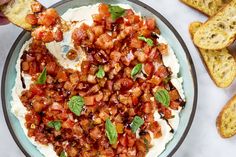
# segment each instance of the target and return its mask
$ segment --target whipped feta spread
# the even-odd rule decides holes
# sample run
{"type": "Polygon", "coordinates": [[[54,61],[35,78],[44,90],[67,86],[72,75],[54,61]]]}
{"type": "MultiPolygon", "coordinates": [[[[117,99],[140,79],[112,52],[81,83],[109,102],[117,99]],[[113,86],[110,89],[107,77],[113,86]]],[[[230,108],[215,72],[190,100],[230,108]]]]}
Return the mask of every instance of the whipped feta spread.
{"type": "MultiPolygon", "coordinates": [[[[67,10],[67,12],[62,15],[62,18],[67,21],[77,21],[77,24],[69,31],[64,34],[64,40],[61,42],[55,42],[47,43],[46,45],[50,53],[57,59],[58,63],[62,65],[65,69],[72,69],[80,71],[80,65],[83,60],[86,59],[86,55],[84,51],[79,49],[79,58],[74,61],[67,59],[66,55],[66,51],[74,47],[71,37],[74,28],[79,27],[83,22],[91,26],[93,22],[91,15],[98,13],[98,8],[99,4],[94,5],[86,6],[67,10]]],[[[33,145],[46,157],[58,157],[51,144],[43,145],[31,138],[27,136],[27,130],[25,126],[25,116],[27,111],[20,99],[22,91],[29,89],[31,82],[32,84],[31,76],[28,75],[21,72],[21,59],[20,59],[23,54],[24,50],[27,50],[32,40],[28,40],[23,46],[20,52],[17,62],[16,67],[17,75],[15,81],[15,85],[12,91],[12,96],[13,100],[11,102],[12,107],[11,112],[17,117],[26,136],[33,145]],[[25,89],[22,86],[21,75],[24,79],[26,87],[25,89]]],[[[156,140],[153,136],[153,132],[149,131],[152,139],[151,145],[153,146],[149,151],[146,156],[149,157],[155,157],[161,154],[165,149],[167,143],[172,139],[174,135],[171,131],[172,129],[175,131],[177,130],[179,122],[179,114],[181,110],[180,108],[178,111],[172,110],[173,118],[168,121],[162,119],[158,112],[159,111],[155,111],[154,116],[155,121],[159,123],[162,129],[162,136],[156,140]]],[[[163,62],[165,66],[170,68],[172,72],[171,83],[175,86],[179,93],[182,99],[185,100],[184,92],[182,87],[183,79],[180,77],[178,77],[180,66],[177,58],[174,53],[173,49],[169,46],[166,40],[160,35],[158,41],[160,43],[164,43],[168,45],[168,53],[163,56],[163,62]]],[[[117,4],[121,7],[128,9],[132,9],[131,6],[124,4],[117,4]]],[[[137,138],[139,138],[139,129],[136,134],[137,138]]],[[[153,96],[150,101],[155,101],[153,96]]],[[[154,63],[156,69],[159,66],[154,63]]],[[[140,12],[135,14],[140,15],[140,12]]]]}

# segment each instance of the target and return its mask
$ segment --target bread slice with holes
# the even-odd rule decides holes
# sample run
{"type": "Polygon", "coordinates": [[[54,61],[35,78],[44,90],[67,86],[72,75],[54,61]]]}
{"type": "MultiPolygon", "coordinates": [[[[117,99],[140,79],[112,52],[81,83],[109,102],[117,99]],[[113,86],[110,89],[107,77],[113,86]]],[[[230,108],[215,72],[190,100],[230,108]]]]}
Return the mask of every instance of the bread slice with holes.
{"type": "Polygon", "coordinates": [[[224,138],[229,138],[235,135],[236,135],[236,94],[223,108],[217,118],[216,123],[217,128],[220,135],[224,138]]]}
{"type": "Polygon", "coordinates": [[[226,4],[232,0],[181,0],[182,2],[195,9],[196,9],[205,14],[208,16],[212,16],[216,14],[221,8],[224,4],[226,4]]]}
{"type": "MultiPolygon", "coordinates": [[[[221,88],[225,88],[229,86],[233,81],[236,75],[236,63],[234,57],[230,54],[228,49],[226,48],[219,50],[208,50],[199,48],[199,52],[207,70],[208,70],[209,74],[216,85],[221,88]]],[[[200,29],[200,28],[202,24],[201,22],[192,22],[189,27],[189,31],[192,37],[193,37],[197,30],[200,29]]]]}
{"type": "Polygon", "coordinates": [[[3,13],[8,19],[10,21],[16,25],[21,27],[27,30],[31,30],[32,28],[32,26],[28,23],[27,23],[25,19],[27,15],[28,14],[32,12],[31,9],[31,4],[36,1],[34,0],[13,0],[11,1],[2,7],[2,11],[3,13]]]}
{"type": "Polygon", "coordinates": [[[194,35],[194,43],[199,47],[205,49],[211,49],[213,50],[226,48],[228,46],[235,40],[236,30],[236,0],[232,0],[228,5],[218,12],[215,16],[211,17],[208,21],[201,26],[194,35]]]}

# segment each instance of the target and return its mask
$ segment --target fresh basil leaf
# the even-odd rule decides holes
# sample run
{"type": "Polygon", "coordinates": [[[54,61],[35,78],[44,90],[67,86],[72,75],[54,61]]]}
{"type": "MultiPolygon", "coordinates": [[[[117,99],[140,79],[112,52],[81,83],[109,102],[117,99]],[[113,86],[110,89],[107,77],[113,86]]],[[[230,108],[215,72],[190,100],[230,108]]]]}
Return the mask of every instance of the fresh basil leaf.
{"type": "Polygon", "coordinates": [[[163,106],[168,107],[170,103],[170,97],[168,91],[164,89],[161,89],[157,91],[154,95],[155,99],[163,105],[163,106]]]}
{"type": "Polygon", "coordinates": [[[37,80],[37,84],[45,84],[47,76],[47,72],[45,67],[42,72],[39,76],[37,80]]]}
{"type": "Polygon", "coordinates": [[[60,157],[67,157],[65,151],[63,151],[62,153],[61,151],[60,157]]]}
{"type": "Polygon", "coordinates": [[[144,120],[140,117],[139,116],[135,116],[131,124],[131,129],[134,134],[139,128],[140,127],[144,124],[144,120]]]}
{"type": "Polygon", "coordinates": [[[96,74],[97,77],[101,79],[105,76],[105,71],[104,71],[102,66],[99,66],[98,72],[96,74]]]}
{"type": "Polygon", "coordinates": [[[109,5],[109,11],[111,15],[113,21],[114,21],[120,17],[124,15],[125,11],[125,9],[120,7],[121,6],[115,6],[109,5]]]}
{"type": "Polygon", "coordinates": [[[110,145],[111,144],[116,144],[118,136],[117,134],[116,127],[111,121],[110,119],[107,119],[105,124],[106,134],[107,138],[108,137],[110,145]]]}
{"type": "Polygon", "coordinates": [[[142,64],[138,63],[140,64],[138,64],[133,68],[131,72],[131,76],[132,78],[136,75],[141,72],[142,68],[142,64]]]}
{"type": "Polygon", "coordinates": [[[61,122],[59,121],[51,121],[47,123],[47,126],[53,128],[55,128],[56,131],[60,131],[61,127],[61,122]]]}
{"type": "Polygon", "coordinates": [[[84,101],[83,97],[79,96],[72,96],[74,97],[70,98],[68,105],[69,108],[75,115],[80,116],[81,113],[84,105],[84,101]]]}
{"type": "Polygon", "coordinates": [[[154,44],[153,40],[149,38],[147,38],[143,36],[139,36],[138,39],[146,42],[149,46],[153,46],[154,44]]]}
{"type": "Polygon", "coordinates": [[[150,151],[149,150],[149,144],[147,139],[145,138],[144,137],[144,141],[146,148],[146,152],[150,151]]]}

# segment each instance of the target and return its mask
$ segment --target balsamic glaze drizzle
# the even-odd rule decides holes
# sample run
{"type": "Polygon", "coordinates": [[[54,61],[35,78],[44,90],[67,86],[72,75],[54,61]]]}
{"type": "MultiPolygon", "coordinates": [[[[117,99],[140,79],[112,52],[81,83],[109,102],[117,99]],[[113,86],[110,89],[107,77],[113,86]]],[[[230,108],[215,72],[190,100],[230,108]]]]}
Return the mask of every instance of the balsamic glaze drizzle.
{"type": "MultiPolygon", "coordinates": [[[[24,79],[22,75],[22,73],[20,74],[22,85],[23,89],[27,88],[26,87],[26,85],[24,79]]],[[[21,71],[22,71],[22,70],[21,69],[21,71]]]]}
{"type": "Polygon", "coordinates": [[[168,120],[165,118],[163,117],[165,116],[159,113],[161,117],[161,119],[165,120],[170,128],[171,128],[170,133],[174,134],[172,133],[174,133],[174,129],[173,128],[170,124],[168,120]]]}

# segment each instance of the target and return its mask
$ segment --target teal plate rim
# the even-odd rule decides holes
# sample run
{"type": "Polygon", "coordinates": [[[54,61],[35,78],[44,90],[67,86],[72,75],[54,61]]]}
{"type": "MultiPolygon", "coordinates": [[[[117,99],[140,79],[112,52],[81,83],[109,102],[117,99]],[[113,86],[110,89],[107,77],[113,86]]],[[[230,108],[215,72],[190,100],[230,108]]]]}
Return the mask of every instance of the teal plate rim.
{"type": "MultiPolygon", "coordinates": [[[[189,131],[193,121],[195,114],[197,106],[198,89],[197,82],[196,72],[194,66],[193,61],[190,54],[188,49],[185,43],[180,35],[176,30],[165,17],[158,12],[154,9],[146,4],[140,1],[136,0],[127,0],[140,6],[146,9],[152,13],[157,17],[170,29],[177,39],[182,47],[186,55],[188,62],[189,62],[190,70],[192,76],[194,88],[194,93],[193,106],[187,126],[184,131],[180,139],[176,145],[167,157],[171,157],[178,149],[183,142],[187,135],[189,131]]],[[[13,54],[14,50],[18,44],[18,43],[23,36],[28,32],[24,30],[23,30],[17,38],[14,43],[9,52],[5,62],[3,71],[2,75],[1,88],[1,92],[2,106],[4,114],[4,117],[12,137],[17,145],[24,154],[26,157],[30,157],[30,156],[23,146],[21,144],[17,138],[15,134],[11,125],[9,117],[6,106],[6,99],[5,86],[7,70],[9,65],[9,62],[13,54]]],[[[65,0],[57,3],[51,6],[52,7],[57,7],[62,5],[65,3],[72,1],[73,0],[65,0]]]]}

